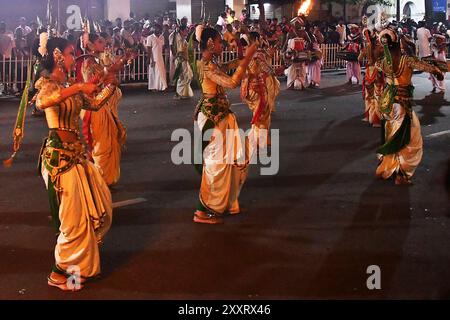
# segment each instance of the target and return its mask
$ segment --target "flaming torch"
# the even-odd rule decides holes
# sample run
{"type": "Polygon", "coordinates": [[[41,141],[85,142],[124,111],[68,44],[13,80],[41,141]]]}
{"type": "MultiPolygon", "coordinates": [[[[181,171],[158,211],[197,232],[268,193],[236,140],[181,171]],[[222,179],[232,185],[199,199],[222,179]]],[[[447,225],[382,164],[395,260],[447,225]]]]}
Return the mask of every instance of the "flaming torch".
{"type": "Polygon", "coordinates": [[[301,5],[298,11],[298,16],[308,16],[312,8],[312,0],[305,0],[301,5]]]}
{"type": "Polygon", "coordinates": [[[305,18],[310,12],[312,8],[313,1],[311,0],[307,0],[303,1],[297,13],[297,17],[293,18],[291,21],[291,23],[295,23],[297,22],[301,24],[299,25],[304,25],[305,23],[305,18]]]}

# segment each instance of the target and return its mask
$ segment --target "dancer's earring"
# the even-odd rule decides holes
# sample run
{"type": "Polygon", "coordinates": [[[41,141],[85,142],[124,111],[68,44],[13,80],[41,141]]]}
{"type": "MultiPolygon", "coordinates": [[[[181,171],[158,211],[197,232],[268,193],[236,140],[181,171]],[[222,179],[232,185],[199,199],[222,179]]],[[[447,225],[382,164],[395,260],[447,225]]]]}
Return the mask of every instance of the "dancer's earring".
{"type": "Polygon", "coordinates": [[[64,57],[60,49],[56,48],[54,51],[53,56],[54,54],[54,60],[59,70],[64,72],[64,57]]]}
{"type": "Polygon", "coordinates": [[[209,40],[208,38],[207,46],[207,50],[212,53],[214,52],[214,46],[215,48],[214,40],[210,38],[209,40]]]}

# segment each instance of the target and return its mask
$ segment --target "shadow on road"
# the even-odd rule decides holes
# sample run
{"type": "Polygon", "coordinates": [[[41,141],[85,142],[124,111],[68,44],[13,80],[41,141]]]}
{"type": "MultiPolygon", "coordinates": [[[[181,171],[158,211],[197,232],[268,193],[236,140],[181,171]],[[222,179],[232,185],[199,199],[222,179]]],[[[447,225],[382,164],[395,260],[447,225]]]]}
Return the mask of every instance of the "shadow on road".
{"type": "Polygon", "coordinates": [[[391,293],[391,282],[402,259],[403,246],[408,236],[410,221],[410,197],[408,187],[396,187],[391,181],[374,180],[360,197],[359,206],[350,224],[343,229],[341,236],[327,257],[322,262],[310,289],[311,295],[318,297],[332,297],[387,298],[387,293],[391,293]],[[382,290],[369,291],[365,285],[369,276],[366,272],[370,265],[378,265],[381,269],[381,284],[382,290]]]}
{"type": "Polygon", "coordinates": [[[420,120],[421,125],[428,125],[436,123],[438,117],[445,117],[445,115],[441,112],[441,108],[445,106],[450,106],[450,102],[445,99],[444,94],[428,94],[424,99],[420,100],[415,100],[414,102],[422,107],[422,108],[418,113],[422,115],[419,120],[420,120]]]}
{"type": "MultiPolygon", "coordinates": [[[[291,90],[284,90],[284,96],[288,98],[293,100],[297,99],[301,103],[313,102],[322,101],[327,98],[332,97],[338,97],[349,96],[361,93],[362,95],[362,87],[359,85],[353,85],[344,84],[340,85],[315,89],[306,89],[305,91],[291,90]]],[[[361,108],[362,112],[364,110],[362,106],[361,108]]],[[[363,102],[360,103],[363,104],[363,102]]]]}

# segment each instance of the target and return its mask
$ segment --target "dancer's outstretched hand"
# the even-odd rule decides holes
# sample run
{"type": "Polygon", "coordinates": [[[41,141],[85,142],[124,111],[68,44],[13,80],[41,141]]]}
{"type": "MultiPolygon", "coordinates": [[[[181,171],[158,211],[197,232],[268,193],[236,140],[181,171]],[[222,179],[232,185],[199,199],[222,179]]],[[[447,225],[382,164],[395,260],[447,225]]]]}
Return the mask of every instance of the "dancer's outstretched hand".
{"type": "Polygon", "coordinates": [[[78,85],[80,85],[80,92],[81,90],[84,94],[89,95],[93,94],[96,90],[97,92],[98,86],[96,84],[90,83],[83,83],[78,85]]]}
{"type": "Polygon", "coordinates": [[[255,54],[259,47],[259,42],[256,41],[256,42],[249,46],[246,51],[246,56],[252,58],[254,54],[255,54]]]}
{"type": "Polygon", "coordinates": [[[106,76],[105,75],[104,83],[108,85],[108,84],[117,85],[118,85],[118,80],[115,73],[111,72],[108,72],[106,76]]]}
{"type": "Polygon", "coordinates": [[[443,81],[445,77],[444,73],[442,71],[438,70],[437,70],[435,74],[436,77],[438,81],[443,81]]]}

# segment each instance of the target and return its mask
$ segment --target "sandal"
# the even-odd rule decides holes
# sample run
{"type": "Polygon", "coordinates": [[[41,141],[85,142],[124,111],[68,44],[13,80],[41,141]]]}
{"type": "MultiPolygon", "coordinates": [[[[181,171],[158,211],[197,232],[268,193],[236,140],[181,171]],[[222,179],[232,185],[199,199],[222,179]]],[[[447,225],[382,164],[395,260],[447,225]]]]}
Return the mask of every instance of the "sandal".
{"type": "Polygon", "coordinates": [[[53,273],[47,277],[48,285],[54,287],[56,287],[63,291],[70,291],[74,292],[79,291],[84,288],[83,287],[82,281],[78,284],[72,284],[70,287],[68,284],[70,281],[66,277],[64,281],[51,278],[53,273]]]}
{"type": "Polygon", "coordinates": [[[412,185],[412,183],[410,179],[401,174],[397,174],[397,176],[395,178],[395,185],[399,186],[402,185],[412,185]]]}
{"type": "Polygon", "coordinates": [[[193,221],[197,223],[210,224],[223,224],[223,219],[220,217],[216,215],[211,213],[207,213],[202,211],[197,211],[194,213],[194,217],[193,221]]]}

